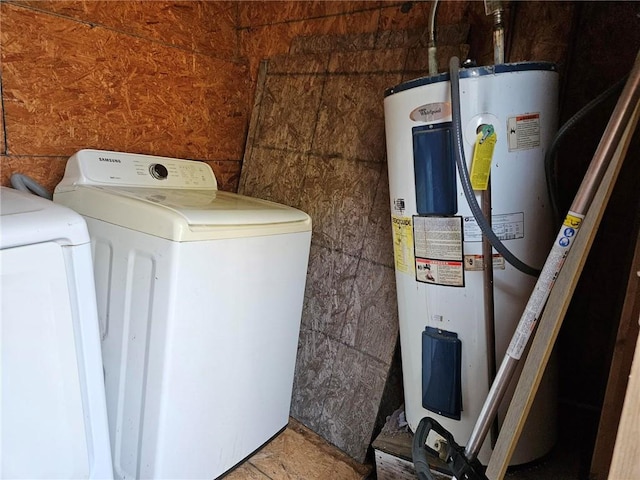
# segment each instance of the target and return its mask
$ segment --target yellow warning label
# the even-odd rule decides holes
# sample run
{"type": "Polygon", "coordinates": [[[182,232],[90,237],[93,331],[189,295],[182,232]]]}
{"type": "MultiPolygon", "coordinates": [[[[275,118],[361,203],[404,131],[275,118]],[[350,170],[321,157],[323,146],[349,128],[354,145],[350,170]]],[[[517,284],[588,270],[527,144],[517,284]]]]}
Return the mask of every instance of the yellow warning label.
{"type": "Polygon", "coordinates": [[[397,271],[406,273],[413,274],[415,270],[414,263],[415,263],[414,256],[413,233],[412,221],[411,217],[392,215],[392,230],[394,249],[394,255],[395,267],[397,271]]]}
{"type": "Polygon", "coordinates": [[[569,212],[565,218],[564,222],[563,223],[564,226],[573,228],[577,230],[580,226],[583,220],[583,216],[570,212],[569,212]]]}
{"type": "Polygon", "coordinates": [[[471,185],[474,190],[487,190],[494,148],[497,140],[497,136],[492,127],[488,131],[482,130],[477,136],[473,156],[470,175],[471,185]]]}

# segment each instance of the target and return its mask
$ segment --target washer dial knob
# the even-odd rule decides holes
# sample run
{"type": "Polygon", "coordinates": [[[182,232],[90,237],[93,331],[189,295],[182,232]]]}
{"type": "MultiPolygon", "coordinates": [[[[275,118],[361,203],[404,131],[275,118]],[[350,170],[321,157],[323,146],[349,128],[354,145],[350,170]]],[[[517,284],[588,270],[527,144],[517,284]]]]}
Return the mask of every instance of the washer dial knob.
{"type": "Polygon", "coordinates": [[[168,176],[168,171],[166,167],[164,165],[160,164],[152,164],[149,168],[151,174],[155,179],[162,180],[166,179],[168,176]]]}

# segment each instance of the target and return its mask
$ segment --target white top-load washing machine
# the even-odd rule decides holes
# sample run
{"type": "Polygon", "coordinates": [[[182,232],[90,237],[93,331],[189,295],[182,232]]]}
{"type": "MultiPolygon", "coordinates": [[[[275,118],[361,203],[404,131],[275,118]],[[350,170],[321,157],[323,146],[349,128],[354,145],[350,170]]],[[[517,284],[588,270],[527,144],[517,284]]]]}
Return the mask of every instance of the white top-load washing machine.
{"type": "Polygon", "coordinates": [[[106,380],[107,400],[115,475],[120,478],[213,479],[228,471],[284,428],[288,421],[311,234],[311,220],[304,212],[279,204],[218,191],[214,174],[206,163],[160,157],[83,149],[69,159],[63,180],[55,190],[54,201],[67,205],[85,216],[92,239],[98,305],[106,380]]]}
{"type": "Polygon", "coordinates": [[[0,423],[0,479],[113,479],[110,449],[89,235],[84,220],[75,212],[34,195],[0,186],[0,370],[1,384],[0,423]]]}

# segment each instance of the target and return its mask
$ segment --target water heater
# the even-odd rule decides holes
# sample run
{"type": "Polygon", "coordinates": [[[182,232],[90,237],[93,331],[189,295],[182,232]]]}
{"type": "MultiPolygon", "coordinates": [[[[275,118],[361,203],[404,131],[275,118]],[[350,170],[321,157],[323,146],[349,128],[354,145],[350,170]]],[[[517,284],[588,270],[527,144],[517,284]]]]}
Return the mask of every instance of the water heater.
{"type": "MultiPolygon", "coordinates": [[[[393,238],[399,314],[406,418],[414,432],[422,417],[434,417],[463,445],[469,437],[488,392],[490,384],[484,307],[482,233],[465,197],[455,163],[449,74],[440,74],[406,82],[386,91],[384,105],[393,238]]],[[[552,211],[548,199],[544,169],[544,155],[556,131],[558,75],[554,64],[526,62],[460,70],[460,116],[467,167],[473,172],[474,153],[484,131],[494,134],[490,166],[492,208],[491,217],[492,227],[497,236],[514,255],[528,265],[541,268],[553,241],[552,211]]],[[[490,260],[494,268],[495,356],[501,360],[535,283],[535,278],[519,271],[494,250],[490,260]]],[[[550,450],[555,440],[556,391],[552,367],[542,383],[536,400],[512,462],[518,465],[538,458],[550,450]]],[[[487,463],[491,446],[487,439],[479,455],[480,461],[487,463]]],[[[516,381],[506,397],[499,419],[503,417],[516,381]]],[[[480,191],[473,191],[480,202],[480,191]]]]}

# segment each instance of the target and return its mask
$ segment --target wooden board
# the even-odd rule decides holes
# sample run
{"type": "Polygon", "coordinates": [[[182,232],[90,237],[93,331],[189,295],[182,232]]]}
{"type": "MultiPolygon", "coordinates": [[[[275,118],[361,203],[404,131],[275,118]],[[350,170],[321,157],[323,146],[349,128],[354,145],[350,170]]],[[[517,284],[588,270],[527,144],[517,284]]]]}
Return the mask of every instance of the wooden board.
{"type": "Polygon", "coordinates": [[[617,436],[609,476],[609,480],[630,479],[640,479],[640,444],[639,440],[640,434],[640,337],[636,344],[635,353],[628,387],[620,421],[620,425],[617,436]]]}
{"type": "Polygon", "coordinates": [[[487,477],[491,480],[503,478],[529,412],[566,312],[587,257],[628,148],[629,142],[637,124],[640,113],[640,105],[636,105],[633,113],[590,207],[574,245],[569,254],[552,290],[536,332],[519,380],[486,472],[487,477]]]}
{"type": "Polygon", "coordinates": [[[604,402],[592,459],[590,475],[594,480],[600,480],[606,478],[610,468],[614,445],[627,388],[629,375],[634,357],[639,330],[638,319],[640,315],[640,231],[637,240],[622,311],[619,324],[604,402]]]}
{"type": "MultiPolygon", "coordinates": [[[[416,480],[416,472],[412,461],[384,452],[380,450],[375,450],[376,470],[377,480],[416,480]]],[[[437,480],[452,480],[451,476],[432,471],[432,476],[437,480]]]]}

